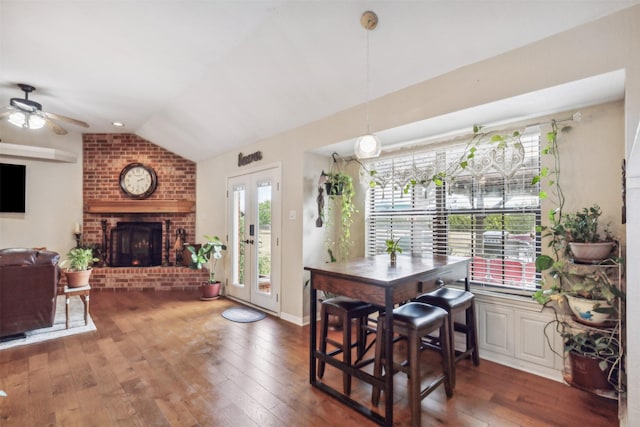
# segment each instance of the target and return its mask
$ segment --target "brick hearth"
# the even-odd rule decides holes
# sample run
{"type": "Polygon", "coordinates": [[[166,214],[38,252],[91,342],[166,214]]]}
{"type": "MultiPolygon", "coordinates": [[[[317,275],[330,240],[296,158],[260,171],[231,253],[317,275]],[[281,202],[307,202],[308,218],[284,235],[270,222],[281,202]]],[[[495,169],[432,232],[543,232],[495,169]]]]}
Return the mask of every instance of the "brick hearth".
{"type": "MultiPolygon", "coordinates": [[[[192,290],[200,287],[201,283],[206,282],[208,278],[208,270],[192,270],[187,267],[160,267],[113,268],[109,267],[94,267],[91,275],[90,282],[93,290],[102,291],[127,291],[131,290],[142,291],[192,290]]],[[[59,283],[60,291],[65,287],[66,280],[63,274],[59,283]]]]}

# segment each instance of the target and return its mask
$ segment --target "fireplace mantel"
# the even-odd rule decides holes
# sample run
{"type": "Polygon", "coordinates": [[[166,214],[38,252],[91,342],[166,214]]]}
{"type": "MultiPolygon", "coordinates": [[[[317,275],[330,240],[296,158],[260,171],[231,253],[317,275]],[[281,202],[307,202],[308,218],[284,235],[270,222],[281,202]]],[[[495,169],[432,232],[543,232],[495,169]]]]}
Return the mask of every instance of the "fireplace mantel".
{"type": "Polygon", "coordinates": [[[123,213],[190,213],[195,211],[195,201],[187,200],[115,200],[89,199],[84,201],[84,209],[85,213],[108,213],[112,214],[123,213]]]}

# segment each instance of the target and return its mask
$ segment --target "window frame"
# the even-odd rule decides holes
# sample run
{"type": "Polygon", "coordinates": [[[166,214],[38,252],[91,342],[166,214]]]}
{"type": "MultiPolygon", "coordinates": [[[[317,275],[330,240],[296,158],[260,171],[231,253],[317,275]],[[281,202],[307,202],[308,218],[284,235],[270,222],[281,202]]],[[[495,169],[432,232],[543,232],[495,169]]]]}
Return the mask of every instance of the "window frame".
{"type": "Polygon", "coordinates": [[[448,254],[461,249],[450,242],[453,238],[450,222],[453,215],[469,215],[471,219],[471,229],[465,231],[472,236],[468,248],[471,253],[462,255],[472,257],[470,277],[472,286],[508,293],[529,294],[540,288],[540,274],[535,272],[535,258],[541,254],[541,236],[539,230],[541,222],[540,184],[532,182],[531,178],[541,174],[541,141],[539,132],[522,137],[527,157],[513,175],[502,175],[502,183],[496,186],[502,193],[497,207],[478,206],[474,192],[478,182],[488,176],[495,182],[497,176],[493,170],[478,176],[463,170],[453,180],[446,176],[442,185],[436,185],[432,182],[424,185],[406,178],[412,168],[414,177],[417,170],[415,159],[420,156],[432,157],[433,164],[446,164],[442,156],[458,161],[461,144],[458,140],[447,141],[436,145],[424,146],[368,161],[363,165],[370,170],[376,170],[376,165],[391,163],[390,170],[386,170],[387,186],[371,185],[366,195],[365,220],[365,254],[369,256],[385,252],[384,239],[392,237],[401,238],[400,245],[404,254],[419,256],[425,253],[448,254]],[[463,196],[461,208],[451,208],[457,196],[453,187],[465,181],[470,184],[471,192],[466,205],[463,196]],[[476,227],[478,217],[487,217],[499,215],[501,219],[502,231],[476,227]],[[489,258],[486,250],[488,231],[497,231],[501,241],[497,255],[492,252],[489,258]],[[487,274],[484,279],[474,274],[476,267],[483,262],[477,256],[491,262],[491,271],[496,275],[487,274]],[[517,224],[523,227],[523,235],[510,236],[505,226],[511,214],[511,229],[517,224]],[[434,196],[436,202],[419,207],[420,192],[425,195],[434,196]],[[482,250],[479,252],[479,231],[483,232],[482,250]],[[510,182],[515,178],[520,181],[515,186],[510,182]],[[515,206],[506,206],[516,198],[515,206]]]}

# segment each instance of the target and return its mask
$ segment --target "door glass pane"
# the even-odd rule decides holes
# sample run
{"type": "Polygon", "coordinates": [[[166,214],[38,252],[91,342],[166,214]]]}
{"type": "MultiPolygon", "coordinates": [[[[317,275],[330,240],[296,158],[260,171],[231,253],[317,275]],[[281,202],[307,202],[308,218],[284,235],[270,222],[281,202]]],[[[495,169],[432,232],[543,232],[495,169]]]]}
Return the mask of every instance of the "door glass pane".
{"type": "Polygon", "coordinates": [[[257,230],[257,237],[256,242],[258,245],[258,292],[267,295],[271,295],[271,249],[272,199],[272,184],[271,179],[265,179],[257,182],[258,211],[257,230]]]}
{"type": "Polygon", "coordinates": [[[245,246],[243,242],[244,237],[245,217],[245,195],[246,191],[244,185],[235,185],[233,189],[232,201],[233,205],[232,212],[232,229],[235,230],[231,240],[232,260],[232,283],[239,286],[244,286],[245,246]]]}

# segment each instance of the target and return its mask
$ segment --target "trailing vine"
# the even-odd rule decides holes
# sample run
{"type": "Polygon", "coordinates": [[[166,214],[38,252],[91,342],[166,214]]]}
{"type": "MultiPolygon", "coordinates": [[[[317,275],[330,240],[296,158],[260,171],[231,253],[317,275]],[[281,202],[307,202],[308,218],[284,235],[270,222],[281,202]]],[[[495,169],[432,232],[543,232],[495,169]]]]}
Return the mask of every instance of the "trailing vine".
{"type": "Polygon", "coordinates": [[[336,243],[332,235],[328,235],[326,245],[332,261],[347,259],[353,242],[351,240],[351,227],[353,223],[353,215],[358,212],[353,201],[355,191],[352,177],[342,171],[343,165],[337,162],[339,161],[337,153],[332,154],[333,162],[328,174],[323,173],[325,180],[326,192],[328,199],[327,230],[331,229],[330,225],[333,224],[335,214],[339,216],[338,223],[339,229],[335,231],[339,236],[336,243]]]}
{"type": "MultiPolygon", "coordinates": [[[[536,231],[543,233],[542,237],[550,238],[548,245],[551,249],[553,253],[553,257],[542,255],[536,258],[536,267],[538,271],[542,271],[551,267],[553,263],[559,261],[561,257],[561,253],[564,249],[564,241],[562,237],[564,233],[562,222],[565,197],[560,182],[560,176],[561,169],[558,145],[558,126],[556,120],[551,120],[551,126],[552,130],[547,133],[547,145],[540,150],[543,155],[548,155],[552,156],[553,162],[553,170],[546,166],[540,168],[540,174],[533,178],[533,182],[542,184],[545,180],[546,186],[550,189],[555,207],[549,210],[547,217],[550,225],[545,227],[541,225],[536,227],[536,231]]],[[[540,199],[547,199],[550,195],[546,191],[541,188],[539,195],[540,199]]]]}

